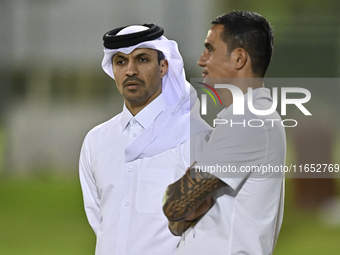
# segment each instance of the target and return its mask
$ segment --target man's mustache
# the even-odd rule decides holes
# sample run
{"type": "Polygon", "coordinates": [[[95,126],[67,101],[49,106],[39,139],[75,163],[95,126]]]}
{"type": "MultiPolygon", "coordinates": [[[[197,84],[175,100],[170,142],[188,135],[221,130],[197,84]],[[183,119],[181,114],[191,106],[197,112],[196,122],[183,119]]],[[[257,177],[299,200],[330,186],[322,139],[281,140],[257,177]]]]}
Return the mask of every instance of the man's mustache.
{"type": "Polygon", "coordinates": [[[123,85],[125,88],[126,84],[127,83],[133,81],[137,82],[142,85],[146,84],[145,83],[145,82],[137,77],[133,76],[134,77],[130,77],[126,78],[123,82],[123,85]]]}

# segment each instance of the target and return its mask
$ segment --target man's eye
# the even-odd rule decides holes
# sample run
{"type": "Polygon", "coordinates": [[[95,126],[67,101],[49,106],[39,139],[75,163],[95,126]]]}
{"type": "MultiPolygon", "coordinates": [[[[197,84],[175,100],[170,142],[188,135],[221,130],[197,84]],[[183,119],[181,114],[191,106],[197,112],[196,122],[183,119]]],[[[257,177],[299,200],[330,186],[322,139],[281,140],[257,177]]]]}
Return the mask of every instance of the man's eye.
{"type": "Polygon", "coordinates": [[[125,61],[123,60],[117,60],[116,63],[117,65],[121,65],[125,63],[125,61]]]}
{"type": "Polygon", "coordinates": [[[140,58],[140,62],[147,62],[149,60],[146,58],[140,58]]]}

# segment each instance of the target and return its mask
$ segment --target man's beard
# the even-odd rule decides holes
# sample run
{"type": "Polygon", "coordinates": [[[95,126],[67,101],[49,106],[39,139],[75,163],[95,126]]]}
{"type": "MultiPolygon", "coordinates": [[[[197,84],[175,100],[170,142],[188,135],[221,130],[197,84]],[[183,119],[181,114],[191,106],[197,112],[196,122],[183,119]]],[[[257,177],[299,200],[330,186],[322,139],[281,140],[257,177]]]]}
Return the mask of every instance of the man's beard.
{"type": "Polygon", "coordinates": [[[150,96],[147,90],[142,89],[142,90],[137,91],[134,93],[130,91],[123,91],[123,95],[124,99],[128,101],[129,103],[134,104],[138,104],[148,100],[147,99],[150,97],[150,96]]]}

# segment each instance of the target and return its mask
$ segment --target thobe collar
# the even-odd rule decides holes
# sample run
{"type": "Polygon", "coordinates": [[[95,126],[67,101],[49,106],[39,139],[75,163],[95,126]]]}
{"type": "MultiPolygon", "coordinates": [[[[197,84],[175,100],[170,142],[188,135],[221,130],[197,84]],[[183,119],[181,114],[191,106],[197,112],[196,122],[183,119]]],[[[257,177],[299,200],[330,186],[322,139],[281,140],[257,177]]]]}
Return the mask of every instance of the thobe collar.
{"type": "Polygon", "coordinates": [[[124,103],[124,105],[121,117],[121,121],[120,122],[122,126],[122,131],[124,131],[128,126],[132,120],[136,120],[143,129],[146,129],[151,126],[151,125],[159,115],[166,107],[167,103],[162,93],[134,116],[131,113],[128,109],[124,103]]]}

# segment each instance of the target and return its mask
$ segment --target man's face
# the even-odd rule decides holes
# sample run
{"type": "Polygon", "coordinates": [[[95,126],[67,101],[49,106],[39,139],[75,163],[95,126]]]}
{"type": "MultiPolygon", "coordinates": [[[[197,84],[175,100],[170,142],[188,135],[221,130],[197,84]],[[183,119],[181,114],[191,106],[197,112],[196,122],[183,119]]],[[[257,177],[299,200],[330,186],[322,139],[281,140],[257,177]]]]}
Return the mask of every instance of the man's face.
{"type": "Polygon", "coordinates": [[[160,64],[158,64],[158,60],[157,51],[153,49],[143,48],[138,48],[129,54],[125,54],[120,52],[116,53],[112,58],[113,71],[117,88],[124,98],[127,106],[134,106],[136,107],[145,106],[158,96],[161,92],[161,80],[165,75],[167,71],[167,61],[162,59],[160,64]]]}
{"type": "Polygon", "coordinates": [[[211,28],[208,32],[207,37],[205,41],[205,49],[198,61],[197,64],[202,67],[202,75],[205,80],[208,78],[234,78],[234,70],[232,64],[231,59],[228,53],[226,43],[221,40],[221,34],[223,31],[224,26],[219,24],[218,24],[211,27],[211,28]]]}

